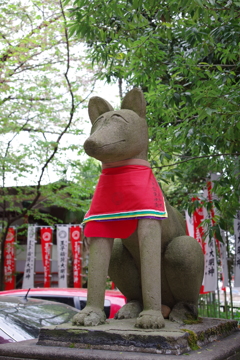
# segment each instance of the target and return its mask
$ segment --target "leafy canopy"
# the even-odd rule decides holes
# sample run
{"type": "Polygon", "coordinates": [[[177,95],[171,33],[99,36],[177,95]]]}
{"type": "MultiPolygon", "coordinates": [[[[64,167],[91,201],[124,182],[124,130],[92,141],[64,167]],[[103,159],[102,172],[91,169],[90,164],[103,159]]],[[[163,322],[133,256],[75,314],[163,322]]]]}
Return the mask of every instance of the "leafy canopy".
{"type": "MultiPolygon", "coordinates": [[[[80,158],[82,151],[82,137],[84,125],[80,118],[80,111],[94,86],[93,72],[85,56],[81,42],[69,38],[69,34],[66,24],[66,17],[61,0],[44,0],[38,1],[12,0],[8,1],[2,0],[0,4],[0,141],[0,193],[1,197],[0,206],[0,238],[2,258],[8,228],[13,225],[24,227],[24,221],[25,217],[51,224],[56,223],[57,219],[40,211],[44,207],[57,206],[68,210],[70,214],[80,210],[84,211],[88,208],[89,198],[93,192],[95,173],[98,172],[97,165],[90,161],[82,165],[80,158]],[[92,171],[92,178],[87,178],[82,174],[85,170],[92,171]]],[[[0,278],[0,289],[3,283],[3,259],[1,259],[0,278]]]]}
{"type": "Polygon", "coordinates": [[[218,0],[173,0],[167,1],[145,0],[110,0],[106,1],[96,0],[65,0],[65,4],[69,11],[69,25],[71,36],[87,41],[89,56],[94,64],[101,63],[105,67],[98,73],[99,77],[108,81],[125,80],[129,87],[141,85],[148,103],[147,116],[150,140],[149,157],[159,181],[168,183],[164,187],[173,202],[183,209],[189,207],[189,199],[193,196],[199,195],[211,173],[220,174],[220,180],[215,183],[214,192],[218,197],[215,201],[215,205],[220,211],[220,216],[216,216],[216,221],[224,229],[230,228],[239,205],[239,172],[240,134],[239,109],[240,105],[239,92],[240,68],[239,64],[240,36],[239,18],[240,14],[240,2],[235,0],[226,1],[218,0]]]}

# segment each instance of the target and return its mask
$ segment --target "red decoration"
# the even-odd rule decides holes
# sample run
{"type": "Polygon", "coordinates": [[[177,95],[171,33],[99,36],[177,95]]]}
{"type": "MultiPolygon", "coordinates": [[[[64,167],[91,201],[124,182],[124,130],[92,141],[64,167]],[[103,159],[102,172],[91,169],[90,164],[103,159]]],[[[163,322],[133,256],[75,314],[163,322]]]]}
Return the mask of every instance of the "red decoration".
{"type": "Polygon", "coordinates": [[[79,288],[82,286],[81,275],[81,230],[80,226],[71,226],[70,229],[70,236],[72,249],[73,259],[73,278],[74,288],[79,288]]]}
{"type": "MultiPolygon", "coordinates": [[[[193,214],[193,219],[194,233],[194,237],[199,243],[202,248],[204,255],[206,252],[205,247],[205,243],[203,242],[204,230],[202,226],[200,226],[201,222],[204,220],[204,216],[203,207],[195,209],[195,210],[193,214]]],[[[193,198],[192,201],[199,200],[197,201],[201,201],[197,198],[193,198]]]]}
{"type": "Polygon", "coordinates": [[[15,235],[15,229],[13,228],[9,228],[8,231],[5,244],[4,251],[4,289],[7,290],[11,290],[15,288],[15,274],[14,276],[15,268],[15,253],[14,249],[15,235]]]}
{"type": "MultiPolygon", "coordinates": [[[[204,232],[203,226],[200,225],[203,220],[204,220],[204,216],[203,207],[202,207],[195,209],[195,210],[193,214],[193,223],[194,233],[194,237],[199,243],[203,251],[204,255],[206,254],[206,244],[203,240],[204,232]]],[[[204,290],[204,286],[202,285],[200,290],[200,294],[204,294],[206,293],[204,290]]],[[[198,198],[192,198],[192,201],[198,200],[199,201],[201,200],[198,198]]]]}
{"type": "Polygon", "coordinates": [[[40,231],[41,240],[42,252],[42,256],[44,271],[44,287],[50,287],[51,281],[51,255],[52,235],[52,230],[49,226],[48,228],[41,228],[40,231]]]}

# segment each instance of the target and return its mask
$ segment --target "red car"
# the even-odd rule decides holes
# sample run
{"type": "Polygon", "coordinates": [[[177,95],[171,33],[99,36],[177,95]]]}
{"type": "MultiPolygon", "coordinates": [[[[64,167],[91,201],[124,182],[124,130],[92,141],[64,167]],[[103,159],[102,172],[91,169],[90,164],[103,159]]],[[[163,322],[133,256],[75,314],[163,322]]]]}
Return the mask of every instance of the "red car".
{"type": "MultiPolygon", "coordinates": [[[[79,310],[83,309],[86,305],[87,297],[87,289],[83,288],[33,288],[29,289],[19,289],[3,291],[0,291],[0,296],[14,296],[28,298],[34,298],[53,301],[67,304],[79,310]]],[[[126,303],[126,299],[124,295],[119,291],[115,290],[106,290],[105,295],[105,299],[104,308],[107,318],[113,318],[117,311],[126,303]]]]}

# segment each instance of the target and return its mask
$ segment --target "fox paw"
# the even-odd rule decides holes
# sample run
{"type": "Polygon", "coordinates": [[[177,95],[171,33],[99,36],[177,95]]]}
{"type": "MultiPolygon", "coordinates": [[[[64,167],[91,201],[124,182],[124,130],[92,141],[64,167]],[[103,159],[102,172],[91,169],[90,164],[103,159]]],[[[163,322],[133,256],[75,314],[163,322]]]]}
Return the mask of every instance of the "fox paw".
{"type": "Polygon", "coordinates": [[[73,317],[72,322],[73,325],[82,326],[95,326],[106,323],[105,322],[106,318],[105,312],[102,310],[95,308],[89,306],[88,308],[86,305],[86,307],[73,317]]]}
{"type": "Polygon", "coordinates": [[[197,306],[191,303],[183,302],[178,302],[173,308],[169,316],[169,320],[182,324],[185,320],[196,320],[198,317],[198,310],[197,306]]]}
{"type": "Polygon", "coordinates": [[[130,301],[122,307],[115,315],[114,318],[117,319],[124,319],[137,318],[140,313],[142,310],[142,305],[137,301],[130,301]]]}
{"type": "Polygon", "coordinates": [[[143,310],[139,315],[136,322],[135,327],[139,328],[150,329],[159,329],[164,327],[165,325],[164,319],[161,311],[153,310],[143,310]]]}

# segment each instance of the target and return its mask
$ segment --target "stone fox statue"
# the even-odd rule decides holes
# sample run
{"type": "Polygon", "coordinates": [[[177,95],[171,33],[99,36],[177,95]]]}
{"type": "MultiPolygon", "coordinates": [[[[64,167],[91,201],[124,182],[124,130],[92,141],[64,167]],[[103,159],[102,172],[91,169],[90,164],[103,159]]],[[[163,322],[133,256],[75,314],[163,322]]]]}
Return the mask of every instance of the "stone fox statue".
{"type": "Polygon", "coordinates": [[[105,323],[105,315],[103,310],[106,279],[108,274],[112,280],[129,301],[116,315],[116,319],[136,318],[135,326],[141,328],[160,328],[164,327],[164,312],[168,311],[165,316],[174,321],[182,322],[184,318],[191,316],[197,317],[197,305],[199,290],[202,282],[204,261],[202,251],[197,241],[191,237],[186,235],[184,219],[178,211],[171,207],[164,197],[153,175],[147,160],[148,142],[148,133],[145,117],[146,105],[141,89],[135,88],[124,97],[120,110],[114,111],[111,105],[101,97],[92,97],[89,102],[89,114],[92,124],[91,136],[84,143],[85,150],[88,155],[101,161],[103,169],[89,211],[86,215],[84,221],[86,225],[84,230],[85,234],[90,240],[90,250],[88,274],[88,293],[87,306],[73,317],[73,324],[89,326],[105,323]]]}

